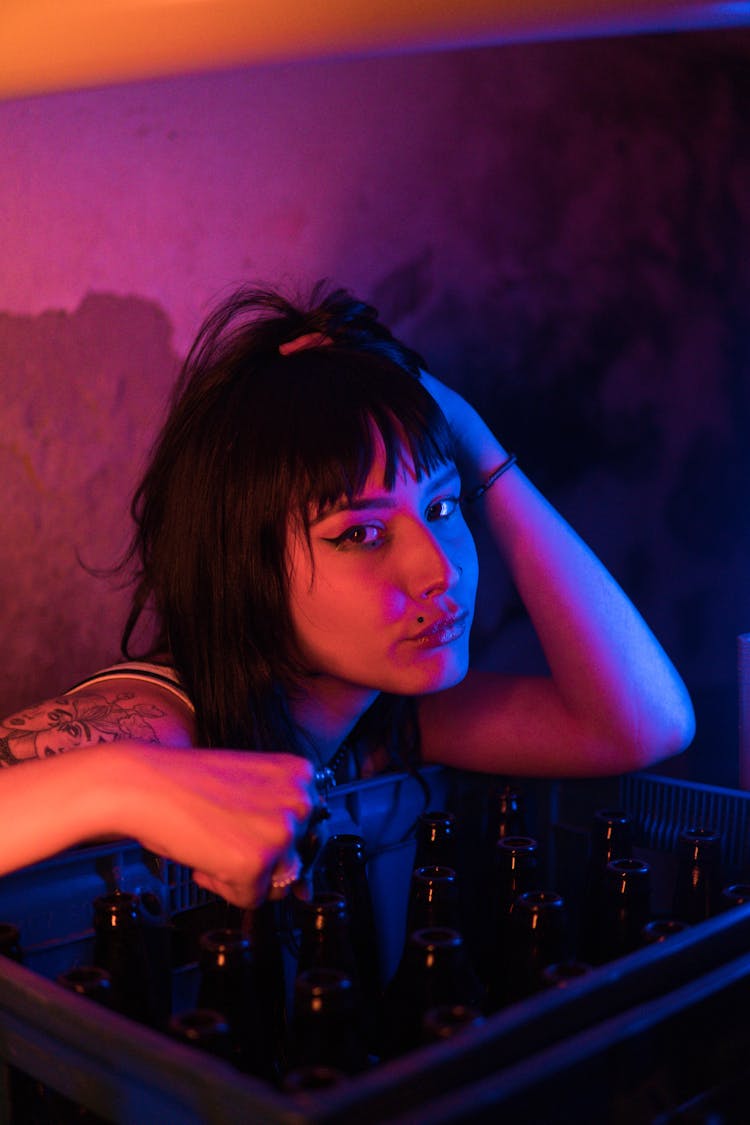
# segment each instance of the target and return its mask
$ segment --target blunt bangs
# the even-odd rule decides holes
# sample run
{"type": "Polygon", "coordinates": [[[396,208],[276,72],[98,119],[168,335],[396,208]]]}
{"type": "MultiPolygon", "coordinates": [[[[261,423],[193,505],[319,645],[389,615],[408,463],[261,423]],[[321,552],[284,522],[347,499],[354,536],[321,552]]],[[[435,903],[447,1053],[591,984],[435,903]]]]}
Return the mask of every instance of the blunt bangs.
{"type": "Polygon", "coordinates": [[[305,528],[319,514],[345,497],[350,502],[363,488],[375,461],[378,434],[385,448],[385,488],[392,490],[406,446],[419,480],[440,466],[454,462],[454,446],[451,432],[442,411],[417,377],[386,358],[327,347],[282,358],[277,387],[285,406],[277,413],[278,435],[277,469],[288,478],[288,508],[305,528]]]}

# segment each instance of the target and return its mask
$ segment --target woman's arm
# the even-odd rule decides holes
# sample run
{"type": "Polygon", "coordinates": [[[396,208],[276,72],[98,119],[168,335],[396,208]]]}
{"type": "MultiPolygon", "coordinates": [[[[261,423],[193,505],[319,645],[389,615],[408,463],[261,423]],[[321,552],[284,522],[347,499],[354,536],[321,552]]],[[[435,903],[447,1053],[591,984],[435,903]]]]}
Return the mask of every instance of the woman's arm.
{"type": "MultiPolygon", "coordinates": [[[[539,637],[550,670],[550,677],[510,677],[472,673],[457,688],[420,700],[420,721],[426,758],[490,771],[560,775],[620,772],[643,767],[687,747],[694,734],[694,716],[688,693],[677,672],[638,612],[599,560],[515,465],[477,501],[539,637]]],[[[424,382],[443,410],[456,437],[460,474],[468,491],[488,478],[509,456],[480,417],[461,397],[425,373],[424,382]]]]}
{"type": "Polygon", "coordinates": [[[192,868],[196,882],[241,906],[253,905],[266,897],[274,867],[295,865],[295,847],[317,803],[311,764],[295,755],[193,749],[191,713],[173,695],[156,686],[120,680],[101,683],[95,689],[64,695],[0,722],[0,744],[6,769],[0,771],[0,816],[5,840],[0,855],[0,874],[34,863],[70,846],[103,837],[132,837],[153,851],[192,868]]]}

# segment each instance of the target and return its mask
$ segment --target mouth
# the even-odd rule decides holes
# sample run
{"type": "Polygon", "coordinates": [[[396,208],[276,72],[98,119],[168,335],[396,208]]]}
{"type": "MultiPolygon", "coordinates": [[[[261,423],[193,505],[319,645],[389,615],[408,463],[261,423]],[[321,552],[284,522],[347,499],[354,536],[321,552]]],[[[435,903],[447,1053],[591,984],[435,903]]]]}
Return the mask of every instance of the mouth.
{"type": "Polygon", "coordinates": [[[465,610],[457,614],[449,616],[443,616],[418,633],[406,639],[411,643],[421,647],[428,648],[439,647],[453,642],[465,634],[469,619],[469,612],[465,610]]]}

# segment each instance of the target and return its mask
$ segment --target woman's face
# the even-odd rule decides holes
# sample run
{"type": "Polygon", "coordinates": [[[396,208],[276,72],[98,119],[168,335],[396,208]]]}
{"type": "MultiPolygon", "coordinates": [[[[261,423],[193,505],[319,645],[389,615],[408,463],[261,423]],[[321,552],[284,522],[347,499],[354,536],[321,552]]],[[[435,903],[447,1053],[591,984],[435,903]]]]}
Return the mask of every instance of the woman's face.
{"type": "Polygon", "coordinates": [[[299,646],[313,678],[304,684],[307,692],[325,699],[332,706],[370,702],[374,691],[414,695],[439,691],[456,684],[466,675],[478,573],[476,549],[459,504],[460,481],[454,465],[441,466],[418,482],[408,450],[404,450],[392,492],[384,487],[385,452],[378,434],[378,446],[372,470],[360,495],[320,513],[310,526],[310,550],[303,532],[290,533],[291,611],[299,646]]]}

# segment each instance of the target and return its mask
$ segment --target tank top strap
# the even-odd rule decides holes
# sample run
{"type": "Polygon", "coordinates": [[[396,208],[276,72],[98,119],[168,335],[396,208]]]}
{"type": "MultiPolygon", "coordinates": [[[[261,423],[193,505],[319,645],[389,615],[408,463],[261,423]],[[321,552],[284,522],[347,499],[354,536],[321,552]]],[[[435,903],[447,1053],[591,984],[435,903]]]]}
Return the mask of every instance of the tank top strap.
{"type": "Polygon", "coordinates": [[[109,666],[78,682],[67,690],[67,694],[73,694],[93,686],[102,681],[120,677],[141,680],[158,684],[174,694],[194,712],[194,706],[181,682],[177,673],[171,666],[148,662],[132,661],[109,666]]]}

